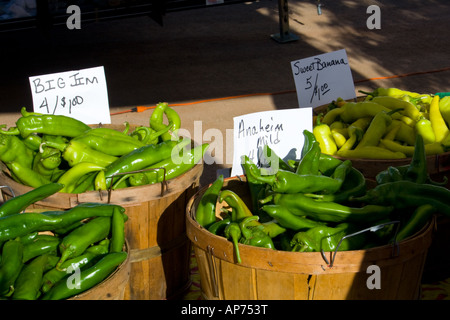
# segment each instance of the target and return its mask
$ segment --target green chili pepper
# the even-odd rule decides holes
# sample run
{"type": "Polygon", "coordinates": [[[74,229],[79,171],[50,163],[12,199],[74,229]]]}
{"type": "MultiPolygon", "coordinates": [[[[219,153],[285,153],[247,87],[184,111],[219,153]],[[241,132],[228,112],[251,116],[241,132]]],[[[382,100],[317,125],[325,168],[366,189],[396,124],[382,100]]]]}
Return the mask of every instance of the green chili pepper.
{"type": "Polygon", "coordinates": [[[14,289],[14,284],[22,269],[24,265],[22,260],[23,254],[23,245],[19,239],[6,241],[3,245],[0,266],[0,296],[9,296],[13,293],[14,289]]]}
{"type": "Polygon", "coordinates": [[[212,223],[207,230],[213,234],[217,235],[223,231],[228,224],[230,224],[231,220],[230,216],[212,223]]]}
{"type": "Polygon", "coordinates": [[[334,202],[317,200],[300,193],[294,194],[285,194],[277,193],[270,196],[270,198],[274,204],[278,204],[284,206],[292,213],[296,215],[305,216],[315,220],[327,222],[366,222],[368,223],[386,218],[393,211],[394,207],[386,205],[366,205],[362,207],[352,207],[334,202]]]}
{"type": "Polygon", "coordinates": [[[330,177],[323,175],[306,174],[300,175],[293,172],[282,170],[278,170],[277,174],[264,176],[253,170],[249,170],[248,175],[252,175],[254,179],[267,183],[274,192],[287,193],[309,192],[311,193],[321,191],[328,193],[334,193],[340,189],[341,182],[330,177]]]}
{"type": "Polygon", "coordinates": [[[9,168],[11,164],[18,164],[22,167],[31,169],[32,165],[33,157],[33,151],[25,146],[22,140],[15,136],[2,134],[0,136],[0,160],[5,163],[9,168]]]}
{"type": "Polygon", "coordinates": [[[262,207],[262,211],[263,210],[270,216],[276,220],[281,226],[295,231],[304,230],[318,226],[323,224],[323,223],[316,221],[300,216],[295,215],[290,212],[286,207],[279,205],[273,205],[267,204],[262,207]]]}
{"type": "Polygon", "coordinates": [[[158,183],[172,179],[181,175],[193,168],[197,164],[200,162],[209,146],[210,144],[206,143],[188,150],[183,148],[181,152],[177,155],[174,154],[170,157],[143,169],[160,169],[158,170],[146,171],[141,173],[131,174],[129,177],[129,182],[131,186],[133,186],[158,183]]]}
{"type": "Polygon", "coordinates": [[[60,266],[61,270],[57,269],[56,266],[44,274],[43,279],[41,290],[44,293],[48,292],[56,283],[65,278],[68,274],[69,268],[73,270],[80,269],[90,266],[101,256],[106,255],[109,251],[110,239],[105,239],[98,244],[87,248],[83,254],[71,259],[67,260],[60,266]]]}
{"type": "Polygon", "coordinates": [[[225,189],[220,192],[219,197],[219,202],[226,202],[232,209],[232,214],[231,221],[233,222],[238,221],[246,217],[253,216],[252,212],[238,194],[231,190],[225,189]]]}
{"type": "Polygon", "coordinates": [[[351,167],[339,191],[333,194],[325,194],[305,193],[306,196],[320,200],[341,203],[348,202],[351,197],[358,196],[362,196],[366,191],[366,180],[364,176],[360,171],[353,167],[351,167]]]}
{"type": "MultiPolygon", "coordinates": [[[[106,184],[105,170],[101,170],[96,174],[94,182],[95,187],[93,188],[96,190],[105,190],[107,189],[106,184]]],[[[76,185],[72,191],[72,193],[74,189],[75,191],[76,185]]],[[[78,186],[78,183],[77,184],[78,186]]]]}
{"type": "Polygon", "coordinates": [[[268,145],[264,145],[261,160],[259,161],[264,162],[264,167],[265,167],[269,166],[271,171],[275,172],[280,168],[284,170],[291,171],[293,171],[292,167],[290,166],[271,149],[268,145]]]}
{"type": "Polygon", "coordinates": [[[345,236],[351,234],[355,231],[355,227],[347,223],[341,223],[335,227],[321,226],[315,227],[308,230],[299,232],[295,234],[291,241],[292,251],[299,252],[318,252],[322,251],[327,252],[338,250],[339,251],[344,251],[358,249],[362,247],[365,241],[365,237],[364,234],[360,234],[341,240],[345,236]]]}
{"type": "Polygon", "coordinates": [[[303,131],[304,141],[303,146],[301,152],[301,158],[303,158],[306,154],[306,153],[310,151],[314,143],[317,142],[317,141],[314,135],[311,131],[307,130],[305,130],[303,131]]]}
{"type": "Polygon", "coordinates": [[[39,288],[41,288],[43,275],[46,269],[50,267],[54,260],[52,260],[48,254],[44,254],[39,256],[32,260],[29,264],[25,265],[15,283],[15,288],[11,299],[18,300],[37,300],[41,293],[39,288]]]}
{"type": "Polygon", "coordinates": [[[380,172],[376,175],[375,179],[377,183],[377,184],[381,184],[389,182],[404,180],[404,176],[401,172],[398,167],[390,166],[387,169],[380,172]]]}
{"type": "Polygon", "coordinates": [[[151,144],[137,149],[121,157],[116,161],[107,166],[105,172],[107,188],[109,188],[111,181],[111,176],[117,174],[135,171],[143,169],[170,157],[175,150],[179,150],[190,143],[189,139],[184,139],[179,142],[177,141],[165,141],[155,145],[151,144]]]}
{"type": "Polygon", "coordinates": [[[159,137],[163,134],[168,132],[170,128],[171,127],[167,126],[158,131],[155,130],[149,127],[143,126],[141,126],[134,129],[134,131],[129,135],[135,139],[136,139],[144,144],[157,144],[159,141],[159,137]]]}
{"type": "Polygon", "coordinates": [[[30,233],[38,231],[57,231],[58,229],[65,228],[84,219],[102,216],[111,217],[113,213],[114,208],[117,207],[124,213],[125,209],[119,206],[110,204],[88,203],[82,203],[71,209],[64,211],[48,211],[40,213],[34,212],[27,212],[19,214],[16,214],[0,218],[0,242],[6,241],[18,237],[24,236],[30,233]]]}
{"type": "Polygon", "coordinates": [[[386,88],[380,87],[371,92],[367,92],[360,90],[358,91],[360,92],[374,97],[379,96],[380,96],[401,97],[405,95],[406,95],[413,97],[417,97],[421,95],[418,93],[408,91],[399,89],[397,88],[386,88]]]}
{"type": "Polygon", "coordinates": [[[314,142],[313,142],[311,147],[309,151],[305,153],[305,155],[301,158],[299,163],[296,169],[296,174],[303,175],[311,174],[312,175],[318,175],[319,171],[319,162],[321,151],[320,145],[318,141],[314,142]]]}
{"type": "Polygon", "coordinates": [[[79,282],[69,287],[65,281],[60,281],[49,290],[42,298],[42,300],[58,300],[65,299],[85,291],[93,287],[108,277],[127,257],[127,252],[114,252],[106,255],[93,266],[85,270],[81,271],[80,275],[79,282]]]}
{"type": "Polygon", "coordinates": [[[117,208],[115,208],[112,216],[111,229],[111,243],[110,252],[121,252],[123,251],[123,247],[125,243],[125,221],[121,211],[117,208]]]}
{"type": "Polygon", "coordinates": [[[272,221],[265,222],[261,222],[261,227],[259,227],[260,230],[266,234],[271,238],[274,238],[287,231],[286,230],[283,226],[281,226],[276,220],[272,220],[272,221]]]}
{"type": "Polygon", "coordinates": [[[57,237],[49,235],[38,235],[36,239],[35,239],[30,243],[24,245],[23,252],[23,262],[25,263],[34,258],[41,255],[48,254],[56,254],[61,240],[57,237]]]}
{"type": "Polygon", "coordinates": [[[167,103],[158,103],[155,109],[154,109],[150,118],[150,126],[153,130],[158,131],[164,130],[167,127],[169,127],[169,132],[163,133],[161,136],[162,141],[166,141],[171,140],[173,136],[177,138],[177,134],[176,133],[180,126],[181,121],[179,116],[174,110],[169,107],[167,103]],[[169,122],[167,126],[163,122],[163,117],[165,113],[169,122]]]}
{"type": "Polygon", "coordinates": [[[238,223],[236,222],[232,222],[226,226],[224,230],[224,234],[227,239],[231,239],[233,243],[237,263],[242,263],[242,261],[240,256],[239,245],[239,241],[242,235],[241,230],[238,223]]]}
{"type": "Polygon", "coordinates": [[[39,173],[35,171],[30,168],[22,166],[19,162],[15,162],[8,165],[8,166],[18,182],[30,187],[37,188],[44,185],[53,182],[48,179],[39,173]]]}
{"type": "Polygon", "coordinates": [[[202,227],[207,228],[216,222],[216,216],[215,214],[217,201],[224,182],[224,176],[219,174],[219,177],[210,185],[201,198],[199,203],[196,209],[195,214],[196,220],[202,227]]]}
{"type": "Polygon", "coordinates": [[[424,141],[421,135],[417,133],[416,140],[414,148],[414,152],[410,163],[404,175],[404,179],[407,180],[419,183],[424,183],[427,181],[428,177],[427,158],[425,148],[424,141]]]}
{"type": "MultiPolygon", "coordinates": [[[[62,240],[59,246],[61,257],[56,268],[60,269],[61,264],[68,259],[80,255],[91,245],[107,237],[111,228],[111,217],[97,217],[72,231],[66,236],[62,240]]],[[[117,245],[115,242],[114,249],[116,250],[117,245]]]]}
{"type": "Polygon", "coordinates": [[[19,136],[23,142],[26,146],[28,148],[33,151],[38,151],[41,143],[42,143],[42,137],[36,134],[30,134],[28,137],[24,138],[23,138],[20,136],[19,136]]]}
{"type": "Polygon", "coordinates": [[[243,219],[239,222],[239,226],[241,231],[242,237],[240,241],[241,243],[258,247],[262,247],[271,249],[275,249],[273,242],[270,236],[264,232],[259,226],[254,227],[254,222],[258,222],[259,218],[258,216],[251,216],[243,219]]]}
{"type": "Polygon", "coordinates": [[[436,210],[435,207],[429,204],[424,204],[417,207],[409,219],[403,224],[394,239],[399,242],[413,235],[421,229],[430,219],[432,215],[436,210]]]}
{"type": "Polygon", "coordinates": [[[68,170],[58,179],[58,183],[64,185],[64,188],[59,192],[72,193],[79,182],[84,176],[92,172],[101,172],[106,169],[98,164],[87,162],[80,162],[75,165],[68,170]]]}
{"type": "MultiPolygon", "coordinates": [[[[99,173],[102,171],[104,172],[104,170],[99,170],[101,171],[96,171],[89,173],[86,174],[79,179],[76,183],[74,188],[71,193],[77,194],[82,193],[83,193],[89,189],[95,190],[95,181],[99,173]]],[[[104,180],[105,185],[103,185],[103,181],[101,185],[106,188],[103,190],[107,190],[107,186],[105,187],[106,184],[106,175],[105,178],[105,182],[104,180]]],[[[102,174],[105,175],[105,173],[102,174]]]]}
{"type": "Polygon", "coordinates": [[[75,137],[91,129],[88,125],[76,119],[62,115],[49,115],[27,112],[25,106],[21,110],[22,117],[17,120],[16,125],[18,132],[23,138],[25,138],[34,133],[70,137],[75,137]]]}
{"type": "Polygon", "coordinates": [[[332,174],[338,165],[342,163],[342,160],[336,158],[332,156],[322,153],[321,152],[319,159],[319,171],[323,174],[328,176],[332,174]]]}
{"type": "Polygon", "coordinates": [[[445,215],[450,214],[450,190],[444,187],[430,184],[421,184],[405,180],[397,181],[385,183],[368,190],[364,196],[352,198],[355,201],[373,204],[381,204],[398,208],[417,207],[426,204],[430,204],[434,206],[437,211],[445,215]]]}
{"type": "Polygon", "coordinates": [[[50,183],[31,190],[23,194],[9,199],[0,206],[0,218],[3,217],[21,212],[22,211],[29,206],[34,203],[44,199],[54,194],[63,188],[63,184],[54,183],[50,183]]]}
{"type": "Polygon", "coordinates": [[[51,181],[53,177],[55,172],[59,167],[62,161],[61,152],[53,148],[47,147],[42,149],[42,152],[38,152],[34,158],[32,166],[32,169],[51,181]]]}
{"type": "Polygon", "coordinates": [[[51,141],[43,142],[46,146],[58,149],[62,152],[62,156],[64,160],[66,160],[71,167],[83,162],[87,162],[96,164],[104,167],[112,163],[118,159],[118,157],[109,155],[91,148],[87,145],[79,141],[72,139],[69,143],[63,144],[51,141]]]}
{"type": "Polygon", "coordinates": [[[96,151],[112,156],[121,156],[145,145],[146,144],[120,131],[115,130],[111,128],[105,128],[101,127],[92,129],[72,139],[71,141],[81,143],[96,151]]]}

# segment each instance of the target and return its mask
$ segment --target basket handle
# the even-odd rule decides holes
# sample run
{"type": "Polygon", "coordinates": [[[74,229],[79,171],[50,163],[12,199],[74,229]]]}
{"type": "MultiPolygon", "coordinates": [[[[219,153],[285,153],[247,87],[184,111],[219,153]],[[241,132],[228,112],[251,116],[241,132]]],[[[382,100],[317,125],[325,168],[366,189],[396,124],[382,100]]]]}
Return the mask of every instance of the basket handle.
{"type": "MultiPolygon", "coordinates": [[[[321,252],[322,256],[322,257],[330,268],[332,268],[339,248],[343,241],[344,240],[353,236],[366,232],[370,231],[371,232],[375,232],[383,228],[388,225],[393,224],[398,224],[401,222],[397,220],[376,225],[350,234],[346,235],[341,238],[336,248],[331,257],[331,262],[328,261],[322,248],[321,252]]],[[[393,250],[393,257],[398,256],[399,252],[398,242],[396,240],[397,232],[398,234],[399,224],[396,229],[396,231],[394,235],[393,250]]]]}

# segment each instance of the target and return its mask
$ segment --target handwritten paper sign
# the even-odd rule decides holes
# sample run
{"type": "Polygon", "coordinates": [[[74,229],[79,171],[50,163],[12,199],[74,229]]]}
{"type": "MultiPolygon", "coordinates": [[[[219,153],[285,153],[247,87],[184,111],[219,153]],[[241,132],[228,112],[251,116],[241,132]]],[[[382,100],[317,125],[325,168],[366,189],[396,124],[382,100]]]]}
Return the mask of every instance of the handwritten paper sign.
{"type": "Polygon", "coordinates": [[[315,107],[327,104],[340,97],[345,100],[356,98],[353,78],[345,49],[323,54],[291,62],[292,69],[298,98],[299,107],[315,107]]]}
{"type": "Polygon", "coordinates": [[[100,123],[107,124],[111,123],[107,90],[105,75],[103,67],[95,67],[93,68],[29,77],[30,86],[32,91],[33,105],[34,112],[46,114],[66,115],[84,122],[87,124],[96,124],[100,123]]]}
{"type": "Polygon", "coordinates": [[[268,145],[279,157],[285,160],[292,159],[299,159],[301,151],[304,141],[303,130],[307,130],[312,131],[312,108],[297,108],[293,109],[260,112],[234,117],[234,146],[233,163],[231,176],[242,175],[243,171],[241,165],[241,157],[247,155],[258,167],[262,167],[264,145],[268,145]]]}

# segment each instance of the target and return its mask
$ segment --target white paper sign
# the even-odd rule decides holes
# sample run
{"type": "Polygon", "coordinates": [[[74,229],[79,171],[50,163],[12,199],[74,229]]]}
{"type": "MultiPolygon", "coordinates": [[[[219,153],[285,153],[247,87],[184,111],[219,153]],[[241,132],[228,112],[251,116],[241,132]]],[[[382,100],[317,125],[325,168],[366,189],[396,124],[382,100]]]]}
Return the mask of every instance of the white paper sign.
{"type": "Polygon", "coordinates": [[[87,124],[96,124],[100,123],[107,124],[111,123],[106,80],[103,66],[93,68],[29,77],[33,101],[33,109],[35,113],[62,115],[68,116],[82,121],[87,124]]]}
{"type": "Polygon", "coordinates": [[[264,145],[268,145],[279,157],[285,160],[292,159],[299,159],[304,142],[303,130],[307,130],[312,131],[312,108],[298,108],[292,109],[258,112],[232,118],[234,121],[234,146],[233,163],[231,176],[242,175],[241,157],[246,155],[256,164],[260,167],[261,156],[264,145]]]}
{"type": "Polygon", "coordinates": [[[353,78],[345,49],[337,51],[323,54],[291,62],[292,69],[298,98],[299,107],[310,107],[312,108],[327,104],[340,97],[345,100],[356,98],[353,78]]]}

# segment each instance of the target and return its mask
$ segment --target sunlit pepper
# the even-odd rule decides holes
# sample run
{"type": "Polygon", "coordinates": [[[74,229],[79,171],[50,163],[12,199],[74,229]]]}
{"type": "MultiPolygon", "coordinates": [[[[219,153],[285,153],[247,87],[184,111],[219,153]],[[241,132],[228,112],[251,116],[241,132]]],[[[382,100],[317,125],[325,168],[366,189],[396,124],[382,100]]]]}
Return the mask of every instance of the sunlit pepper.
{"type": "Polygon", "coordinates": [[[333,155],[336,154],[337,150],[337,146],[331,133],[331,129],[330,128],[327,124],[321,123],[321,118],[322,117],[318,116],[316,125],[315,125],[313,129],[313,133],[317,141],[320,144],[321,152],[329,155],[333,155]]]}
{"type": "Polygon", "coordinates": [[[430,119],[435,135],[437,143],[443,141],[445,137],[450,133],[449,129],[446,124],[444,118],[443,118],[439,108],[439,103],[440,99],[438,95],[434,96],[432,101],[430,105],[430,119]]]}

